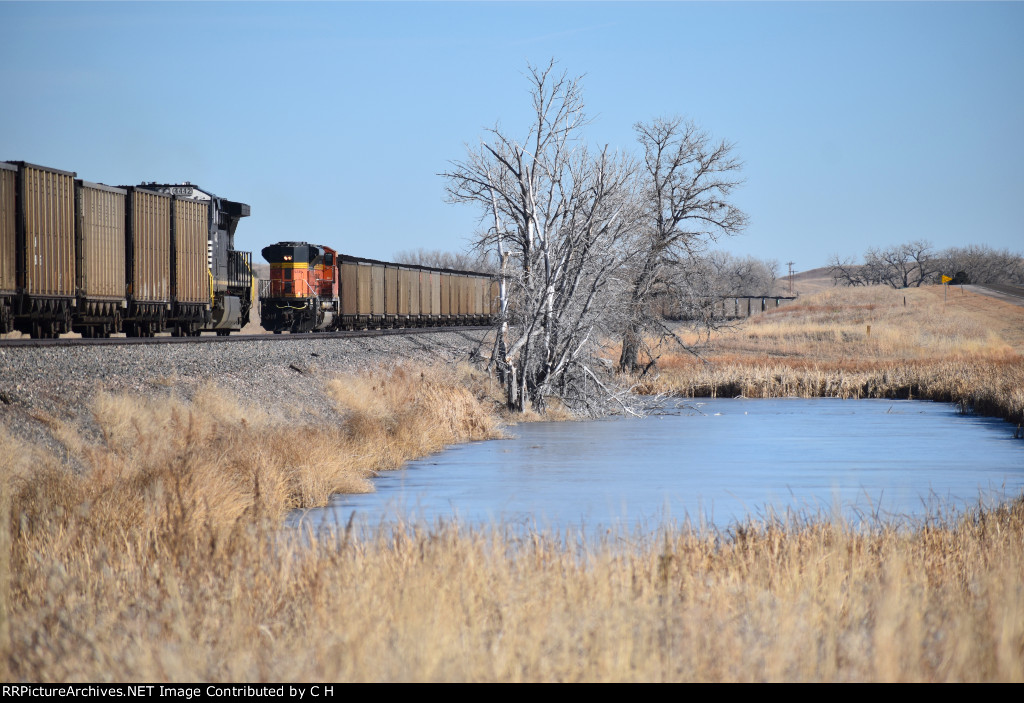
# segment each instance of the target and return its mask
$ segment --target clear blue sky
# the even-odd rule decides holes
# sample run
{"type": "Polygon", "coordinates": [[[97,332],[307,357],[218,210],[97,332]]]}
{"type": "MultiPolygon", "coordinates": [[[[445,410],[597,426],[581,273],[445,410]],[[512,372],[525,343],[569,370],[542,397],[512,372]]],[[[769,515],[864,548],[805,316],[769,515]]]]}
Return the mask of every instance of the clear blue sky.
{"type": "Polygon", "coordinates": [[[571,74],[583,74],[592,143],[634,150],[633,123],[674,114],[690,117],[718,137],[733,141],[744,163],[746,183],[735,198],[752,221],[746,234],[722,245],[735,253],[795,262],[796,271],[824,265],[830,254],[858,255],[868,248],[925,237],[941,247],[974,243],[1024,250],[1024,2],[585,3],[0,3],[0,159],[25,160],[78,172],[85,179],[113,184],[188,180],[252,206],[252,216],[239,225],[237,246],[257,252],[272,241],[300,239],[329,243],[352,255],[385,258],[407,248],[461,249],[476,227],[477,211],[445,203],[440,172],[497,121],[512,131],[522,125],[529,109],[525,66],[555,58],[571,74]]]}

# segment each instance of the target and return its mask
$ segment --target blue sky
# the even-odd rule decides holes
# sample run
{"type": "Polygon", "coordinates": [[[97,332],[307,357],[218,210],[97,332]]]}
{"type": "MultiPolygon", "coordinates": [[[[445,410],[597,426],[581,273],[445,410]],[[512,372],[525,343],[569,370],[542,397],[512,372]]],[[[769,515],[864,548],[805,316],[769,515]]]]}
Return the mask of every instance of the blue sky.
{"type": "Polygon", "coordinates": [[[255,251],[277,240],[297,239],[327,243],[353,255],[387,259],[402,248],[462,249],[477,226],[477,211],[444,202],[441,172],[495,123],[518,134],[530,111],[525,66],[555,58],[566,72],[582,75],[592,144],[636,151],[632,124],[659,116],[683,115],[736,145],[747,181],[735,199],[751,218],[747,233],[720,244],[731,252],[794,262],[796,271],[822,266],[831,254],[858,255],[866,249],[925,237],[941,248],[978,243],[1024,251],[1024,3],[835,2],[307,3],[22,3],[0,2],[0,159],[24,160],[78,172],[81,178],[113,184],[188,180],[252,206],[252,216],[239,225],[237,246],[255,251]]]}

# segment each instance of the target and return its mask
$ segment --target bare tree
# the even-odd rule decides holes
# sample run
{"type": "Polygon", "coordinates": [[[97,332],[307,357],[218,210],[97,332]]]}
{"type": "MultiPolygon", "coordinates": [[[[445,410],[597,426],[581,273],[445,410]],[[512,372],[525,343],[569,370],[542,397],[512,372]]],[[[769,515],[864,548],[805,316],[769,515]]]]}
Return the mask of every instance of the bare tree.
{"type": "Polygon", "coordinates": [[[906,243],[901,247],[906,257],[913,261],[916,268],[916,280],[915,284],[918,288],[924,283],[934,279],[937,269],[937,263],[934,256],[933,245],[927,240],[922,239],[906,243]]]}
{"type": "Polygon", "coordinates": [[[833,279],[837,284],[850,285],[872,285],[885,284],[897,289],[917,286],[934,279],[937,269],[937,262],[933,253],[932,244],[926,240],[917,240],[881,249],[869,248],[864,254],[865,263],[857,266],[851,258],[842,260],[834,254],[829,264],[833,279]]]}
{"type": "Polygon", "coordinates": [[[833,254],[829,261],[828,267],[835,285],[857,286],[868,285],[865,268],[863,265],[859,265],[853,257],[849,257],[841,259],[838,254],[833,254]]]}
{"type": "Polygon", "coordinates": [[[488,253],[483,251],[467,252],[452,252],[437,250],[429,250],[422,248],[414,250],[404,250],[394,253],[394,262],[438,268],[489,273],[498,273],[498,266],[488,253]]]}
{"type": "Polygon", "coordinates": [[[692,122],[677,117],[636,124],[635,129],[643,151],[643,223],[634,236],[628,257],[627,279],[628,287],[627,318],[624,326],[619,366],[622,371],[638,370],[640,350],[648,352],[648,367],[655,362],[644,340],[644,335],[652,332],[662,336],[669,333],[662,320],[651,314],[650,300],[659,293],[686,298],[701,294],[691,286],[693,279],[676,275],[681,271],[697,268],[694,264],[709,243],[721,236],[740,233],[747,224],[747,216],[728,200],[732,192],[742,181],[739,175],[742,165],[734,153],[734,146],[726,141],[716,141],[692,122]]]}
{"type": "Polygon", "coordinates": [[[961,277],[972,283],[1024,284],[1024,258],[1020,252],[1012,252],[1008,249],[996,250],[986,245],[970,245],[966,247],[953,247],[945,250],[936,255],[936,267],[938,271],[952,277],[960,273],[965,274],[961,277]]]}
{"type": "Polygon", "coordinates": [[[883,283],[895,288],[907,288],[913,285],[920,286],[934,272],[931,257],[932,244],[925,240],[918,240],[882,249],[870,248],[865,254],[866,278],[871,283],[883,283]]]}
{"type": "Polygon", "coordinates": [[[718,296],[736,295],[741,296],[769,296],[773,294],[778,273],[778,262],[774,260],[763,260],[752,256],[738,257],[719,251],[708,253],[707,259],[715,280],[714,290],[718,296]]]}
{"type": "Polygon", "coordinates": [[[617,298],[615,292],[626,239],[635,221],[634,164],[605,150],[592,155],[581,142],[581,130],[587,123],[579,79],[555,73],[553,60],[546,68],[528,66],[533,112],[532,124],[521,141],[494,127],[476,149],[469,149],[466,160],[453,162],[444,176],[450,202],[477,204],[488,226],[477,245],[494,249],[501,264],[501,322],[494,357],[505,382],[508,407],[522,411],[529,404],[542,411],[549,397],[558,397],[571,406],[584,407],[591,403],[594,389],[612,390],[596,371],[600,363],[597,338],[611,315],[608,308],[617,298]]]}

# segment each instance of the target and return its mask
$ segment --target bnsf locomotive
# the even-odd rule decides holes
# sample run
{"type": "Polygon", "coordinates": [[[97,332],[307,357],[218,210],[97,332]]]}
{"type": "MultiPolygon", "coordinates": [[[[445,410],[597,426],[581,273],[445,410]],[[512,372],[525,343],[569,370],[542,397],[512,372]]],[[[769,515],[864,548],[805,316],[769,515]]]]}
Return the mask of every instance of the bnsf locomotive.
{"type": "Polygon", "coordinates": [[[487,324],[497,313],[498,284],[491,276],[479,273],[386,262],[340,255],[330,247],[302,242],[282,242],[264,248],[261,252],[270,265],[270,282],[260,297],[261,322],[264,328],[275,333],[320,331],[362,328],[466,325],[487,324]]]}
{"type": "Polygon", "coordinates": [[[223,336],[246,325],[254,298],[250,253],[234,250],[234,235],[239,219],[250,215],[249,205],[228,200],[191,184],[158,184],[112,187],[77,179],[75,173],[21,162],[0,162],[0,333],[16,330],[38,337],[52,337],[72,330],[89,337],[124,332],[131,336],[149,336],[166,330],[181,337],[212,329],[223,336]]]}

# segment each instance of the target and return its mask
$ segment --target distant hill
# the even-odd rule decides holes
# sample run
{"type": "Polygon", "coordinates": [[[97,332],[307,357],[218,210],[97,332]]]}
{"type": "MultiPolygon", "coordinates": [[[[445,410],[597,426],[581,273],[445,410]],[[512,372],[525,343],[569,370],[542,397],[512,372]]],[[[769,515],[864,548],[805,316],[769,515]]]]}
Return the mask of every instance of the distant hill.
{"type": "MultiPolygon", "coordinates": [[[[820,267],[793,274],[793,286],[794,294],[801,295],[809,295],[835,286],[829,267],[820,267]]],[[[789,278],[786,274],[777,278],[776,289],[785,295],[789,295],[789,278]]]]}

